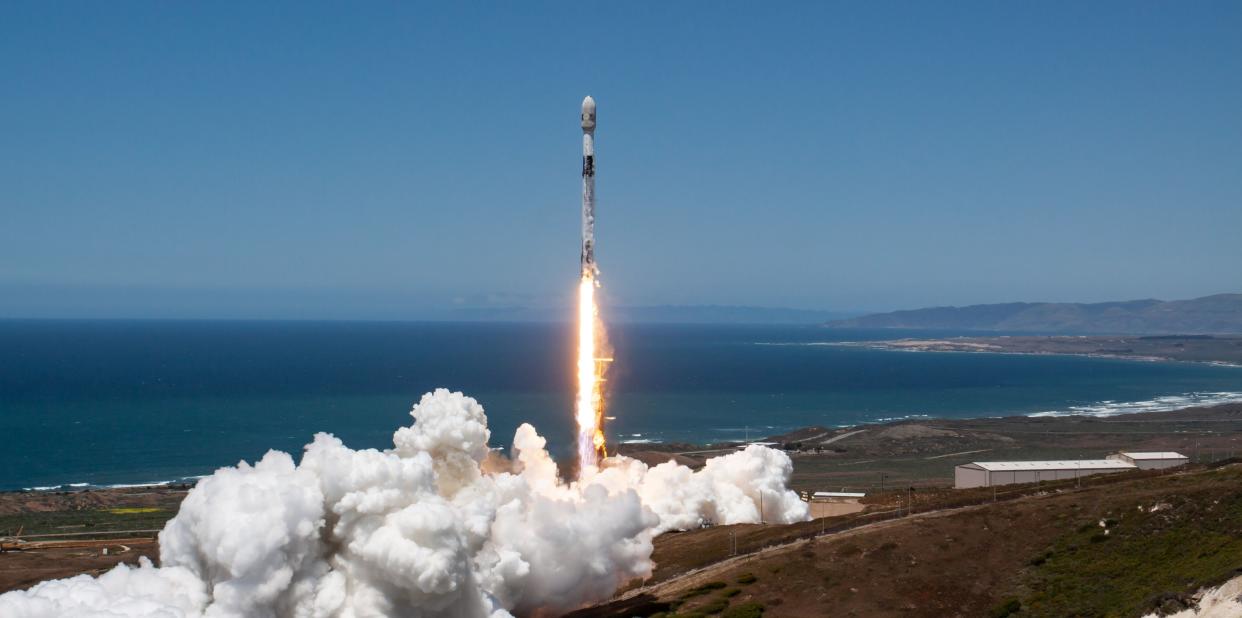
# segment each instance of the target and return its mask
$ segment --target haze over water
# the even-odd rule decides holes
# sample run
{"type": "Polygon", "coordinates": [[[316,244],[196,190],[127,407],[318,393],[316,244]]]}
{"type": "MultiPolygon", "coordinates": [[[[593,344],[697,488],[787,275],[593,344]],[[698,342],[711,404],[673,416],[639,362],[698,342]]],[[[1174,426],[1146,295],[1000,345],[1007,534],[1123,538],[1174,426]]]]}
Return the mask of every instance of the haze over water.
{"type": "MultiPolygon", "coordinates": [[[[549,438],[554,456],[571,456],[574,327],[559,324],[320,322],[0,321],[0,414],[7,436],[23,436],[0,451],[0,490],[75,483],[109,484],[153,482],[209,473],[217,467],[256,459],[272,448],[297,453],[319,430],[334,433],[354,448],[390,448],[392,431],[411,422],[407,411],[423,393],[441,386],[477,397],[487,410],[494,446],[507,446],[518,423],[532,422],[549,438]]],[[[1074,357],[892,352],[806,344],[946,333],[827,330],[811,326],[619,325],[610,329],[615,355],[607,406],[609,442],[650,440],[704,442],[762,436],[806,425],[844,425],[911,416],[971,417],[1065,411],[1077,406],[1118,407],[1104,402],[1144,402],[1191,393],[1242,393],[1242,369],[1195,364],[1125,361],[1074,357]]]]}

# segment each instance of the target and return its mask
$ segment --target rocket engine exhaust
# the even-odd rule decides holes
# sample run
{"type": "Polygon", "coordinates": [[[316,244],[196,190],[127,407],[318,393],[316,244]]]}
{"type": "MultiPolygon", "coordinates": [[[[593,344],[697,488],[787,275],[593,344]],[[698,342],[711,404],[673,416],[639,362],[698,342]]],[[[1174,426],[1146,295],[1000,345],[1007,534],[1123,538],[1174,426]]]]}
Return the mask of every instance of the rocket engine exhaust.
{"type": "Polygon", "coordinates": [[[580,267],[578,326],[577,395],[575,405],[575,417],[577,425],[577,448],[580,476],[596,467],[606,453],[602,424],[604,416],[603,380],[606,364],[611,358],[601,358],[598,352],[604,341],[604,333],[595,302],[595,290],[598,285],[594,248],[595,196],[594,132],[596,124],[596,106],[592,97],[588,96],[583,100],[581,111],[581,126],[583,131],[582,196],[582,237],[580,267]]]}

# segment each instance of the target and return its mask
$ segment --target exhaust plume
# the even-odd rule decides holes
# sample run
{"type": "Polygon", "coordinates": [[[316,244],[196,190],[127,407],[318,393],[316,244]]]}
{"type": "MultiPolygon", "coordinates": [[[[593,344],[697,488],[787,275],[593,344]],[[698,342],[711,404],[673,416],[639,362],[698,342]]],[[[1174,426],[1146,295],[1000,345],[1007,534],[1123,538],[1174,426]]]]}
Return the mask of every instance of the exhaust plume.
{"type": "Polygon", "coordinates": [[[222,468],[198,483],[160,534],[160,567],[143,558],[137,567],[121,565],[95,578],[87,575],[40,583],[28,590],[0,594],[0,614],[6,618],[99,617],[360,617],[364,616],[491,617],[556,614],[609,598],[622,583],[651,574],[652,538],[666,530],[693,528],[705,523],[790,522],[808,519],[807,505],[785,487],[793,467],[786,454],[759,446],[709,460],[699,472],[671,462],[652,467],[627,457],[608,457],[575,482],[563,483],[540,435],[527,423],[516,430],[510,459],[488,450],[490,434],[482,406],[465,395],[441,389],[425,395],[413,409],[414,425],[397,430],[392,450],[352,450],[330,434],[317,434],[297,464],[289,454],[270,450],[258,463],[222,468]]]}
{"type": "Polygon", "coordinates": [[[579,285],[577,384],[578,391],[575,406],[575,418],[577,426],[577,450],[580,475],[589,473],[606,454],[605,441],[603,430],[604,406],[603,387],[605,368],[612,359],[601,357],[599,353],[605,340],[603,325],[599,317],[595,299],[596,280],[592,274],[584,272],[579,285]]]}

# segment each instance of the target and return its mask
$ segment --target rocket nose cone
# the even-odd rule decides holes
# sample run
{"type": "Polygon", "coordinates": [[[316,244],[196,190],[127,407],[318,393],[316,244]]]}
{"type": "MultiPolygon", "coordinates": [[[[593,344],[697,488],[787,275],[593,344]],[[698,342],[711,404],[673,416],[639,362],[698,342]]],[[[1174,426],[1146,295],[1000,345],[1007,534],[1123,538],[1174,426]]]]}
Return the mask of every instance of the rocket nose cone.
{"type": "Polygon", "coordinates": [[[584,131],[593,131],[596,123],[596,105],[594,100],[591,96],[587,96],[583,101],[582,106],[581,117],[582,127],[584,131]]]}

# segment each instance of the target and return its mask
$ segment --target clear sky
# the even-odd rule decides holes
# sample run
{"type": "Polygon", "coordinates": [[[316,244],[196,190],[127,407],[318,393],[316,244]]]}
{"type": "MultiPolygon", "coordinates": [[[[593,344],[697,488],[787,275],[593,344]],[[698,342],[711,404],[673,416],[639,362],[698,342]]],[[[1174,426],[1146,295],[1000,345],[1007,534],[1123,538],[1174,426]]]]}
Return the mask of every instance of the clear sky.
{"type": "Polygon", "coordinates": [[[598,255],[609,300],[621,304],[723,304],[864,310],[1019,300],[1094,301],[1152,297],[1176,299],[1242,289],[1242,2],[1118,2],[594,3],[248,3],[7,2],[0,5],[0,316],[421,318],[457,307],[508,305],[555,306],[570,299],[578,269],[580,138],[577,107],[586,93],[598,99],[598,255]]]}

